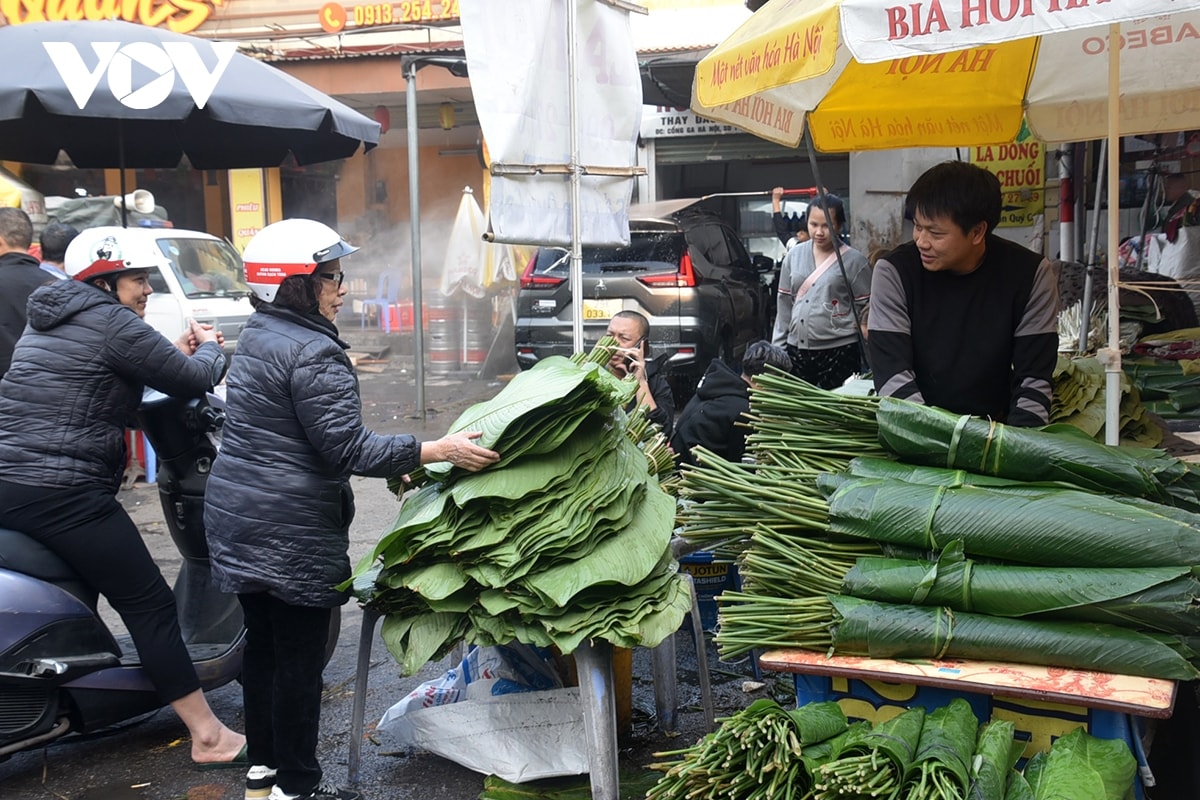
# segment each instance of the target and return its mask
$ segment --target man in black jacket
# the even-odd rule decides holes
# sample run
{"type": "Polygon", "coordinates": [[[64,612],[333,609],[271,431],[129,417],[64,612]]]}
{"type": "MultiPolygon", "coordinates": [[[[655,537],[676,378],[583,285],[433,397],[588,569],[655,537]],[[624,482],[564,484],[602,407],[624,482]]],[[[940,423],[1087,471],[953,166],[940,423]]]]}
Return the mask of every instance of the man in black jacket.
{"type": "Polygon", "coordinates": [[[765,340],[761,340],[748,346],[743,357],[741,374],[716,358],[711,362],[695,393],[680,415],[671,444],[678,464],[695,463],[691,455],[692,448],[699,445],[730,461],[739,461],[744,454],[747,428],[737,424],[749,409],[749,391],[756,377],[769,365],[788,373],[792,361],[786,351],[765,340]]]}
{"type": "Polygon", "coordinates": [[[985,417],[1017,426],[1034,427],[1047,424],[1052,400],[1052,376],[1057,357],[1058,283],[1049,259],[992,233],[1001,216],[1002,189],[996,176],[973,164],[951,161],[929,168],[913,185],[905,202],[913,220],[913,239],[877,261],[872,275],[869,349],[875,387],[879,395],[897,397],[967,415],[985,417]]]}
{"type": "Polygon", "coordinates": [[[38,287],[54,279],[40,268],[40,262],[28,253],[33,238],[33,226],[27,214],[19,208],[0,208],[0,376],[7,372],[16,342],[24,331],[27,321],[26,305],[30,294],[38,287]]]}
{"type": "Polygon", "coordinates": [[[639,312],[626,310],[615,313],[610,321],[606,334],[615,338],[618,345],[607,368],[620,378],[633,374],[638,382],[638,390],[630,410],[638,406],[646,406],[648,410],[647,417],[662,428],[665,437],[671,437],[675,408],[672,390],[659,362],[649,357],[649,345],[650,327],[648,319],[639,312]]]}

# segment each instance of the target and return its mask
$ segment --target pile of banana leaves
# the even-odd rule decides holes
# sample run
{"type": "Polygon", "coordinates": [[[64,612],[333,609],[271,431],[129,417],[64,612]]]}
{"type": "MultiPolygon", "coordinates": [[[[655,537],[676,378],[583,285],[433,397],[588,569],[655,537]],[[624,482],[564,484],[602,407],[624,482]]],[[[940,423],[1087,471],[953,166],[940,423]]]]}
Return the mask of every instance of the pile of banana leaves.
{"type": "Polygon", "coordinates": [[[981,726],[967,701],[958,698],[930,712],[915,706],[875,725],[859,722],[848,725],[841,709],[833,702],[813,702],[789,712],[770,700],[759,700],[745,710],[721,721],[721,726],[693,747],[656,755],[675,758],[650,767],[665,773],[647,794],[647,800],[769,800],[779,798],[822,800],[858,800],[871,797],[903,800],[1121,800],[1132,790],[1136,763],[1124,741],[1096,739],[1079,729],[1056,740],[1049,750],[1031,756],[1023,772],[1015,769],[1024,748],[1011,721],[993,721],[981,726]]]}
{"type": "MultiPolygon", "coordinates": [[[[1052,378],[1053,396],[1049,419],[1052,423],[1072,425],[1098,441],[1105,441],[1106,411],[1105,383],[1106,375],[1104,366],[1096,357],[1080,357],[1070,358],[1060,355],[1052,378]]],[[[1118,415],[1119,438],[1122,445],[1149,447],[1159,446],[1164,437],[1163,429],[1146,413],[1151,410],[1139,390],[1140,386],[1123,372],[1119,381],[1120,398],[1118,415]]]]}
{"type": "MultiPolygon", "coordinates": [[[[1010,661],[1184,680],[1200,676],[1196,620],[1200,619],[1200,501],[1196,468],[1156,450],[1106,447],[1074,431],[1017,429],[888,398],[850,407],[841,396],[802,385],[791,425],[819,430],[847,424],[875,425],[885,456],[853,458],[843,451],[825,472],[814,470],[802,448],[811,447],[825,460],[834,447],[787,440],[771,455],[769,436],[756,438],[755,464],[723,464],[701,451],[698,466],[683,473],[680,530],[684,538],[739,536],[743,591],[723,593],[716,644],[726,659],[758,647],[796,647],[840,654],[900,658],[953,658],[1010,661]]],[[[785,423],[787,405],[774,398],[770,405],[778,427],[785,423]]]]}
{"type": "Polygon", "coordinates": [[[1138,389],[1148,410],[1166,419],[1193,419],[1200,416],[1200,360],[1170,360],[1142,357],[1123,360],[1124,373],[1138,389]]]}
{"type": "Polygon", "coordinates": [[[571,652],[584,640],[599,638],[623,647],[654,646],[677,629],[690,606],[690,593],[669,550],[676,500],[660,487],[656,472],[673,461],[658,428],[648,429],[639,410],[631,420],[624,410],[635,394],[636,383],[617,379],[603,367],[612,343],[603,341],[588,359],[549,358],[515,377],[495,398],[467,409],[449,431],[483,431],[480,444],[500,452],[501,462],[475,474],[444,464],[429,464],[417,480],[418,487],[405,497],[395,524],[357,567],[348,585],[365,605],[385,615],[381,636],[407,676],[460,641],[485,645],[517,641],[571,652]]]}

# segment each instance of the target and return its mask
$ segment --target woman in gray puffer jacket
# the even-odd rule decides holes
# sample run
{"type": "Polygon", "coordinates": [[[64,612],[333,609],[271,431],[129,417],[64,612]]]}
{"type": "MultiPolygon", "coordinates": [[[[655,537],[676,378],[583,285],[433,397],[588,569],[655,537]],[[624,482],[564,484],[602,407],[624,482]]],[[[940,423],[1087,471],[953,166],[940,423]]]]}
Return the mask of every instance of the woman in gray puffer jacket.
{"type": "Polygon", "coordinates": [[[225,364],[218,334],[193,322],[174,345],[142,319],[151,289],[147,271],[123,259],[113,243],[84,232],[68,248],[65,267],[74,280],[57,281],[36,290],[28,299],[28,326],[15,347],[11,366],[0,382],[0,524],[36,539],[65,561],[120,614],[134,641],[142,663],[162,700],[171,704],[192,735],[192,759],[199,764],[232,763],[237,757],[245,739],[222,724],[208,706],[180,632],[174,597],[130,517],[116,498],[126,462],[125,430],[141,400],[144,384],[168,394],[199,396],[219,380],[225,364]]]}
{"type": "Polygon", "coordinates": [[[420,465],[444,460],[473,471],[496,462],[500,456],[473,443],[479,433],[459,433],[425,444],[408,435],[380,436],[364,427],[357,378],[334,323],[345,294],[340,258],[355,251],[335,231],[316,221],[292,219],[266,226],[246,247],[243,259],[256,310],[241,333],[228,380],[226,419],[221,448],[206,488],[205,521],[215,581],[222,590],[238,594],[248,630],[242,677],[250,771],[247,776],[247,795],[284,799],[349,800],[360,794],[325,783],[316,757],[323,665],[331,610],[349,599],[333,587],[349,577],[348,528],[355,514],[349,476],[400,477],[420,465]]]}

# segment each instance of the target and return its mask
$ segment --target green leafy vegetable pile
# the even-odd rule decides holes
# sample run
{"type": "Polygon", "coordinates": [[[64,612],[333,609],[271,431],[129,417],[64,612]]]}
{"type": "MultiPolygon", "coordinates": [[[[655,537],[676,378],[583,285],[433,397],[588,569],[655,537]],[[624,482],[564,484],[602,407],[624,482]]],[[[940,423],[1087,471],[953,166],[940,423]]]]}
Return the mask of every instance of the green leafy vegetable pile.
{"type": "Polygon", "coordinates": [[[916,706],[873,726],[863,721],[848,725],[841,708],[834,702],[814,702],[789,712],[771,700],[758,700],[746,709],[721,721],[722,725],[691,748],[656,754],[675,758],[649,767],[665,773],[646,795],[647,800],[861,800],[866,797],[891,800],[1121,800],[1132,791],[1136,763],[1124,741],[1096,739],[1079,729],[1054,741],[1050,749],[1031,756],[1023,773],[1014,769],[1026,745],[1014,738],[1015,728],[1010,721],[992,721],[981,727],[968,702],[958,698],[930,712],[916,706]]]}
{"type": "Polygon", "coordinates": [[[429,464],[418,478],[419,487],[405,498],[395,525],[357,567],[350,583],[359,599],[385,615],[381,637],[408,676],[461,640],[484,645],[518,641],[572,652],[585,639],[600,638],[622,647],[654,646],[677,629],[690,606],[690,594],[669,551],[675,511],[675,499],[661,489],[655,473],[665,447],[660,433],[635,422],[637,436],[651,435],[649,445],[634,443],[625,406],[632,400],[637,384],[617,379],[601,365],[608,359],[602,344],[589,359],[548,358],[514,378],[495,398],[466,410],[449,431],[483,431],[480,444],[501,453],[501,462],[475,474],[444,464],[429,464]]]}

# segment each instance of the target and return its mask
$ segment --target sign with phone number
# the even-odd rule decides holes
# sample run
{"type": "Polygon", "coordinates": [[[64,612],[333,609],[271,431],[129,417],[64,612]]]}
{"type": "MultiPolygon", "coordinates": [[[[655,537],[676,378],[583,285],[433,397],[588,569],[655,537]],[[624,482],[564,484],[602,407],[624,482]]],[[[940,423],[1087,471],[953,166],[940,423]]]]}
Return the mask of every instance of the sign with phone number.
{"type": "Polygon", "coordinates": [[[354,27],[365,27],[407,24],[434,24],[444,22],[456,22],[460,19],[459,0],[443,0],[439,3],[428,0],[413,0],[409,2],[358,4],[347,7],[335,2],[326,3],[319,11],[319,21],[323,30],[329,33],[338,33],[352,23],[354,27]]]}

